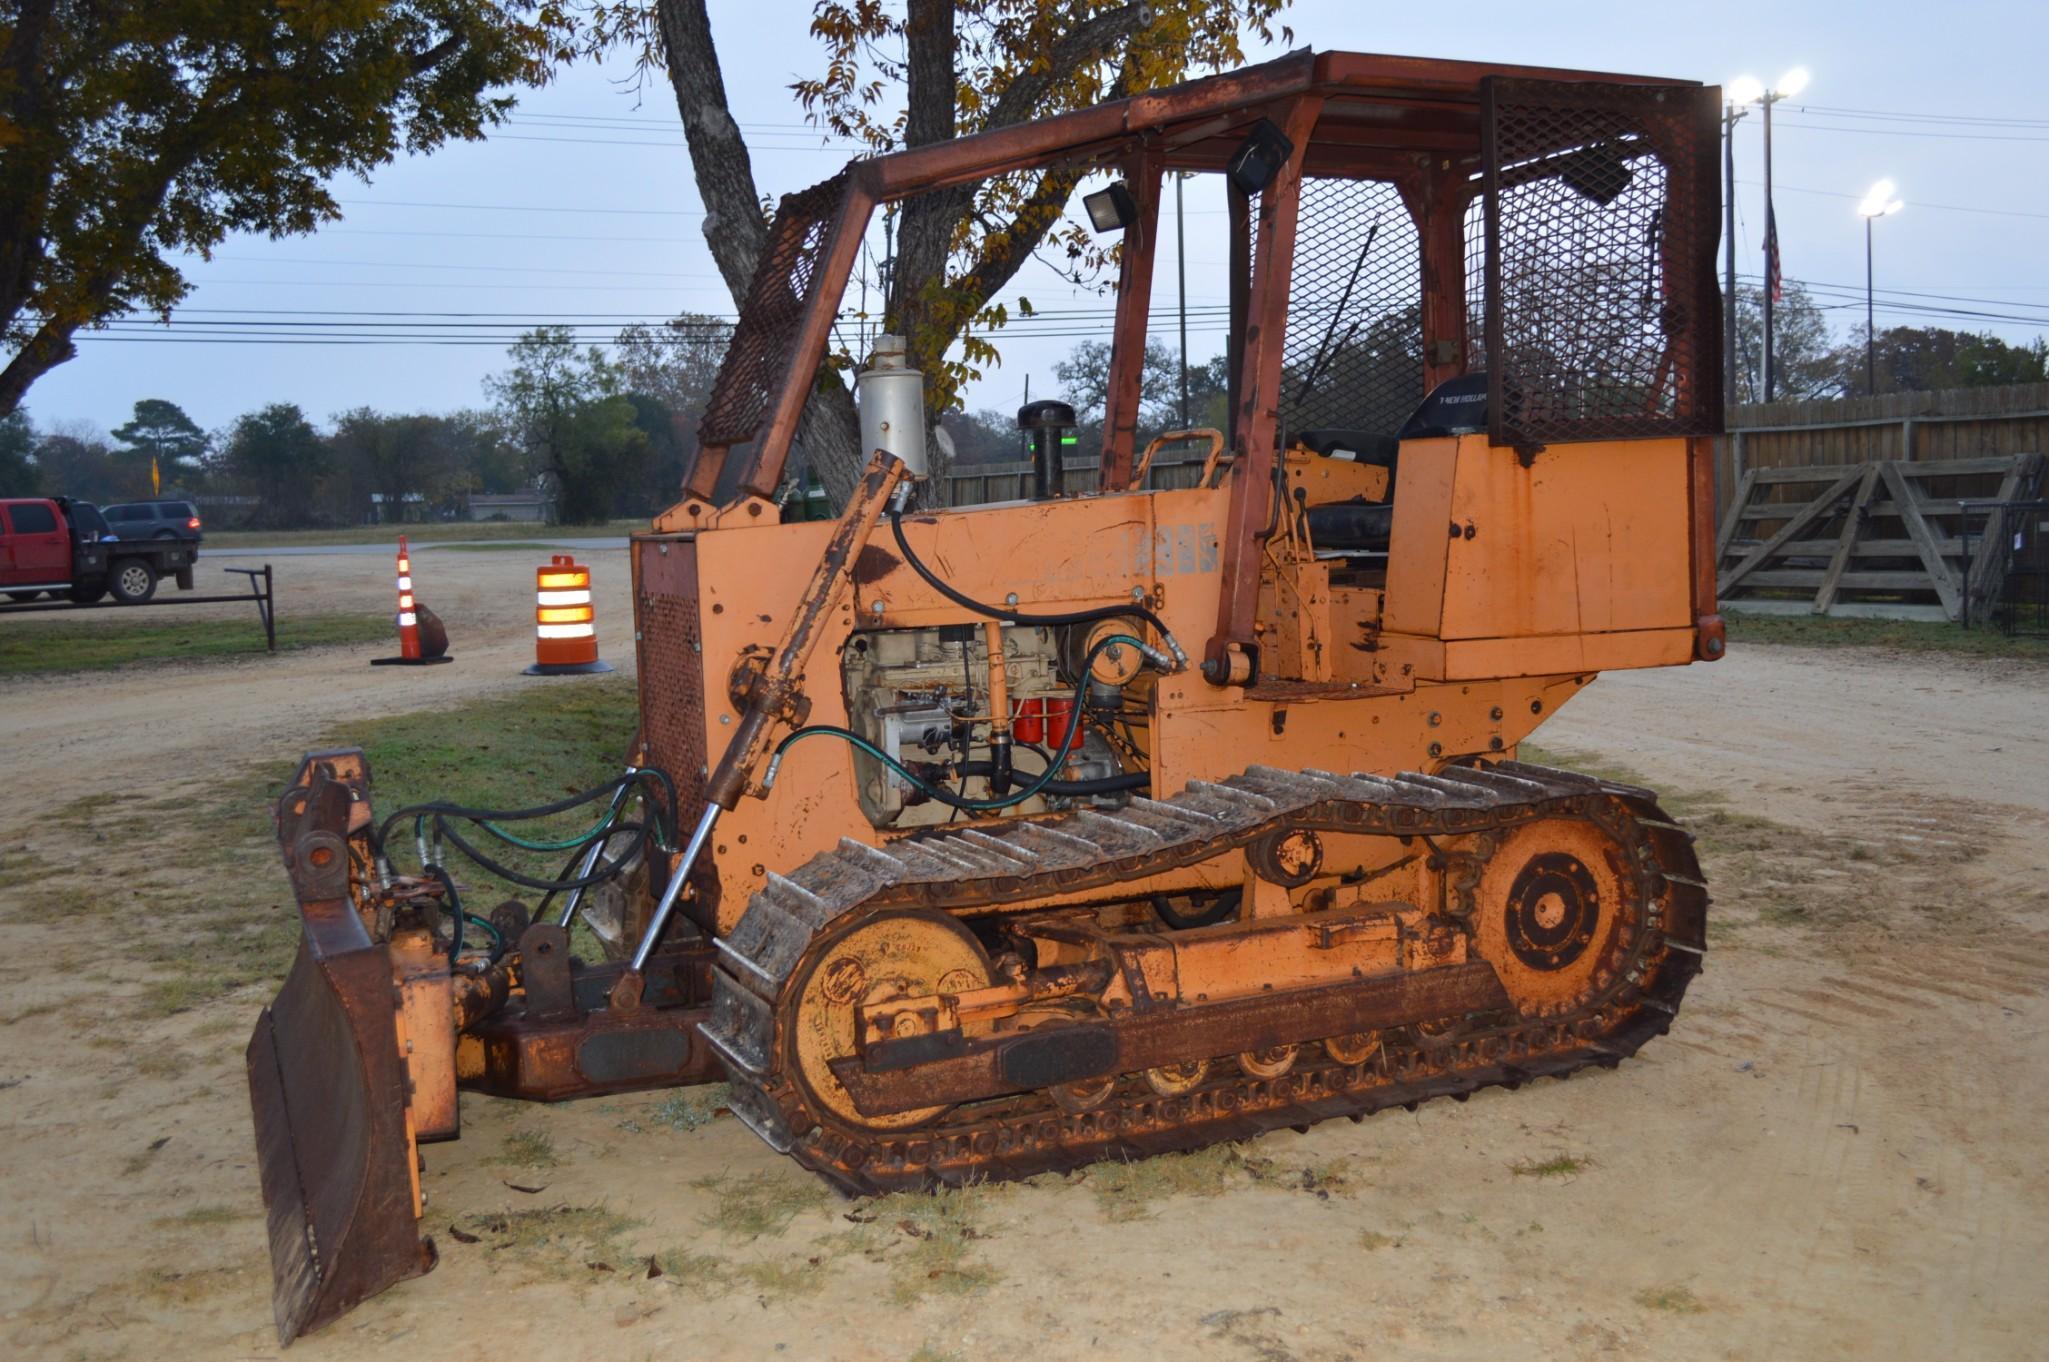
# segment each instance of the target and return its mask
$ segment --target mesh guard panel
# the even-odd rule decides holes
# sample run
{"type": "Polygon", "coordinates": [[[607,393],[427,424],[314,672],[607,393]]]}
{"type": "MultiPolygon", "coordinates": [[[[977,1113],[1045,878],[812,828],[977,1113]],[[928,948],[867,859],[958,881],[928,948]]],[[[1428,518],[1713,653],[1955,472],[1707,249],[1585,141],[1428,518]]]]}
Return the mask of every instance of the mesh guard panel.
{"type": "Polygon", "coordinates": [[[1292,270],[1280,409],[1284,432],[1291,435],[1310,428],[1340,428],[1387,435],[1396,433],[1424,396],[1421,320],[1422,278],[1420,240],[1411,214],[1397,187],[1389,182],[1317,177],[1303,181],[1292,270]]]}
{"type": "Polygon", "coordinates": [[[815,281],[816,269],[835,216],[845,195],[847,175],[843,173],[781,200],[725,358],[712,387],[700,429],[700,442],[709,445],[741,445],[755,439],[785,372],[815,281]]]}
{"type": "Polygon", "coordinates": [[[1483,83],[1484,331],[1492,440],[1522,446],[1564,441],[1714,434],[1721,428],[1719,297],[1712,272],[1720,197],[1713,167],[1719,131],[1714,88],[1492,79],[1483,83]]]}
{"type": "MultiPolygon", "coordinates": [[[[641,729],[651,763],[670,774],[676,786],[678,822],[686,832],[703,809],[706,759],[701,631],[694,541],[686,539],[635,540],[639,563],[635,604],[641,729]]],[[[694,868],[695,897],[682,900],[684,911],[706,928],[711,905],[715,905],[717,876],[710,847],[694,868]]]]}

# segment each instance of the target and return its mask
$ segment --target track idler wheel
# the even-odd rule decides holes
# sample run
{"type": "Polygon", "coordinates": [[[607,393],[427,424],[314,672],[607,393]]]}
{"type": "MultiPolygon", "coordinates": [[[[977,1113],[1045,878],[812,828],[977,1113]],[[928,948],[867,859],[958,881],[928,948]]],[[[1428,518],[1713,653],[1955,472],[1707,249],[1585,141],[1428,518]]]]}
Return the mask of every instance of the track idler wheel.
{"type": "Polygon", "coordinates": [[[787,987],[781,1006],[787,1070],[818,1114],[870,1131],[915,1128],[944,1114],[951,1107],[940,1105],[884,1115],[864,1115],[831,1069],[831,1062],[858,1053],[857,1009],[897,999],[970,991],[991,985],[994,976],[988,958],[973,934],[957,920],[938,913],[892,912],[859,919],[823,941],[787,987]]]}

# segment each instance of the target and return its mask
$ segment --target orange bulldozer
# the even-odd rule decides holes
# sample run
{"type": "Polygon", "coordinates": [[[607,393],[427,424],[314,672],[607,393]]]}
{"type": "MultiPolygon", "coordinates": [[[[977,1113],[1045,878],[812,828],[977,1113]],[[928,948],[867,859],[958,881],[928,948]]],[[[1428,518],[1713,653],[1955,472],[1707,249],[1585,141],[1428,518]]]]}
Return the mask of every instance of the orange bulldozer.
{"type": "Polygon", "coordinates": [[[1645,790],[1518,760],[1519,745],[1601,671],[1715,660],[1725,645],[1714,596],[1712,439],[1721,421],[1716,88],[1647,78],[1330,52],[1302,54],[1032,123],[868,159],[782,202],[709,403],[682,498],[631,541],[641,725],[620,778],[581,798],[602,815],[560,872],[468,933],[455,863],[494,864],[464,832],[501,814],[440,804],[377,815],[359,751],[310,753],[278,806],[278,834],[305,925],[297,961],[247,1053],[282,1338],[289,1340],[433,1263],[420,1223],[419,1143],[456,1137],[458,1089],[548,1101],[725,1079],[732,1111],[768,1144],[849,1193],[925,1188],[1159,1154],[1621,1061],[1668,1028],[1702,957],[1707,896],[1690,838],[1645,790]],[[859,252],[879,208],[914,196],[1052,168],[1079,176],[1096,230],[1121,235],[1111,364],[1099,458],[1063,467],[1073,412],[1042,402],[1020,414],[1037,459],[1026,500],[942,509],[930,491],[921,378],[887,336],[854,382],[867,470],[835,521],[785,522],[776,496],[859,252]],[[1228,428],[1136,437],[1163,176],[1217,175],[1229,210],[1228,428]],[[579,917],[619,944],[611,959],[574,956],[579,917]],[[1192,442],[1208,457],[1155,462],[1160,449],[1192,442]]]}

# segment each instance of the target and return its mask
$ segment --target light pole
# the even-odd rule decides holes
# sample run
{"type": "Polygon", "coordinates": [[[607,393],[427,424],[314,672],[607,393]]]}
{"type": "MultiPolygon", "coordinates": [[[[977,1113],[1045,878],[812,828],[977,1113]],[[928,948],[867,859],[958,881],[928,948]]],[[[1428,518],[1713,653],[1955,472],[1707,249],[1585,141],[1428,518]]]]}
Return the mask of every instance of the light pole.
{"type": "Polygon", "coordinates": [[[1804,67],[1795,67],[1785,73],[1772,88],[1757,90],[1756,101],[1762,108],[1766,251],[1765,282],[1763,292],[1763,399],[1772,402],[1775,392],[1773,305],[1781,274],[1772,192],[1772,156],[1771,113],[1774,103],[1797,95],[1805,89],[1811,77],[1804,67]]]}
{"type": "Polygon", "coordinates": [[[1878,218],[1895,214],[1903,208],[1903,202],[1895,197],[1896,185],[1889,179],[1882,179],[1871,187],[1857,209],[1865,221],[1867,256],[1867,395],[1876,395],[1873,246],[1872,224],[1878,218]]]}
{"type": "Polygon", "coordinates": [[[1724,87],[1725,101],[1723,116],[1724,160],[1724,234],[1725,280],[1724,348],[1725,402],[1734,405],[1738,367],[1738,304],[1736,275],[1735,194],[1733,135],[1736,125],[1762,93],[1762,85],[1753,78],[1739,76],[1724,87]]]}

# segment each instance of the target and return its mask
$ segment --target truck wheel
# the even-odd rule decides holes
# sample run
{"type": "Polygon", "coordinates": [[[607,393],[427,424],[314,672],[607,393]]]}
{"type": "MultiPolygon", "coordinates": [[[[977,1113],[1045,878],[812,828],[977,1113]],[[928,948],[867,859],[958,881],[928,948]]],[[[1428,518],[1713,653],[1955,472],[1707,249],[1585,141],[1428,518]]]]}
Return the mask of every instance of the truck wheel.
{"type": "Polygon", "coordinates": [[[5,593],[8,598],[16,602],[25,603],[37,599],[42,593],[38,591],[9,591],[5,593]]]}
{"type": "Polygon", "coordinates": [[[157,584],[157,574],[148,562],[137,557],[116,562],[108,583],[116,601],[126,605],[145,603],[152,598],[157,584]]]}
{"type": "Polygon", "coordinates": [[[176,570],[175,581],[178,589],[188,591],[194,589],[194,569],[189,564],[176,570]]]}
{"type": "Polygon", "coordinates": [[[100,601],[107,593],[107,586],[105,582],[96,582],[87,584],[75,585],[67,593],[70,600],[79,604],[91,604],[100,601]]]}

